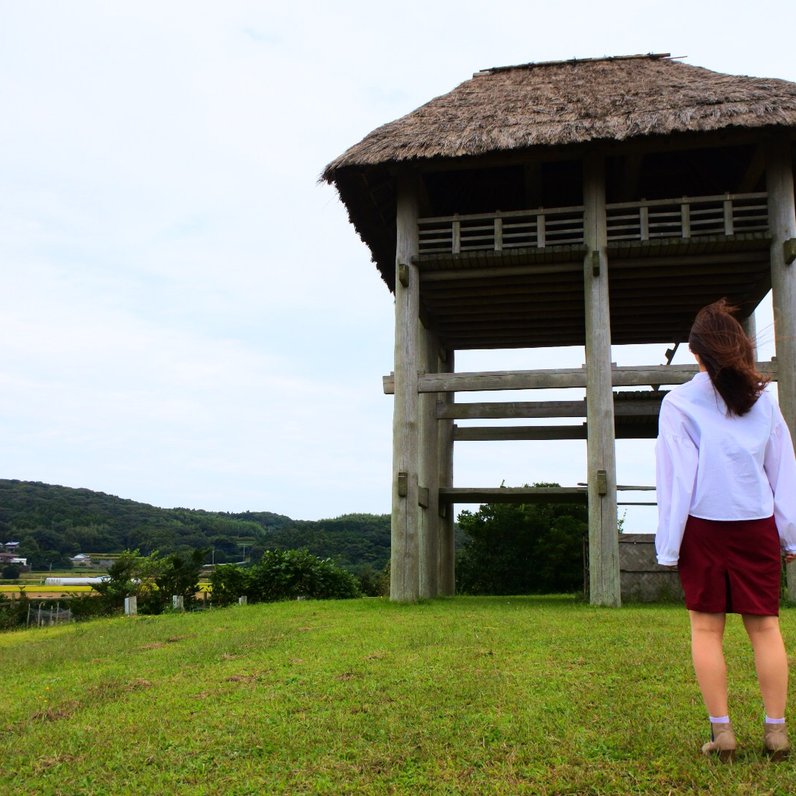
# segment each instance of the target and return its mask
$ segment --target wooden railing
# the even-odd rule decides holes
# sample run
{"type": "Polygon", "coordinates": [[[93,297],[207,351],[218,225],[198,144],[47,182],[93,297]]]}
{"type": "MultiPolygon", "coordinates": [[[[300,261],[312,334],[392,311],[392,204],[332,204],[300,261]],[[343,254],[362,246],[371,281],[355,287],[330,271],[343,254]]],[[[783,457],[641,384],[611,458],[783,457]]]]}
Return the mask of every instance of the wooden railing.
{"type": "MultiPolygon", "coordinates": [[[[707,236],[724,236],[768,231],[767,196],[764,192],[657,200],[609,204],[606,209],[608,241],[643,241],[666,238],[689,239],[707,236]]],[[[502,251],[520,248],[542,248],[565,245],[582,245],[584,241],[584,206],[567,207],[423,218],[418,220],[419,254],[458,254],[470,251],[502,251]]]]}
{"type": "Polygon", "coordinates": [[[543,248],[550,246],[583,243],[583,206],[503,212],[469,215],[459,215],[419,219],[419,254],[451,253],[456,254],[469,251],[501,251],[514,248],[543,248]]]}
{"type": "Polygon", "coordinates": [[[764,232],[768,230],[767,193],[754,193],[697,197],[684,197],[680,199],[658,200],[613,204],[607,205],[607,229],[609,241],[642,241],[665,238],[689,239],[707,236],[729,236],[743,233],[764,232]]]}

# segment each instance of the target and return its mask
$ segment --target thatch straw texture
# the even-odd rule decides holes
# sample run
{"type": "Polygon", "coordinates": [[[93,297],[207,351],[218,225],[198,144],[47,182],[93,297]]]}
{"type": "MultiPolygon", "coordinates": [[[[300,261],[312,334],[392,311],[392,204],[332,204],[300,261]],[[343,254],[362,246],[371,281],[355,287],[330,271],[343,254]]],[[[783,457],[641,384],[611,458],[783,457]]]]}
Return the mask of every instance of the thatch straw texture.
{"type": "Polygon", "coordinates": [[[428,158],[455,158],[538,147],[575,144],[601,140],[621,141],[640,136],[774,126],[796,127],[796,84],[782,80],[721,74],[657,55],[648,55],[519,66],[487,70],[397,120],[378,128],[327,166],[322,178],[334,183],[336,172],[347,167],[368,167],[428,158]]]}

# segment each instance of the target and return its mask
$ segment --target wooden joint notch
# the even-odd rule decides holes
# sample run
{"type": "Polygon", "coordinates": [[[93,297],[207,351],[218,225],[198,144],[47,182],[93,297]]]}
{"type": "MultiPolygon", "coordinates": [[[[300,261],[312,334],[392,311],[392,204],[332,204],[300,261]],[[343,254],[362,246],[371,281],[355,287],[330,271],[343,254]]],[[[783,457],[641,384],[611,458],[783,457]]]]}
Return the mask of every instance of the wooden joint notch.
{"type": "Polygon", "coordinates": [[[796,238],[791,238],[784,241],[783,246],[783,255],[786,264],[791,265],[796,259],[796,238]]]}
{"type": "Polygon", "coordinates": [[[409,265],[405,263],[399,263],[397,267],[398,269],[398,279],[400,283],[403,287],[408,287],[410,278],[409,275],[409,265]]]}
{"type": "Polygon", "coordinates": [[[604,496],[608,494],[607,474],[606,470],[602,469],[598,469],[596,473],[596,479],[597,491],[600,496],[604,496]]]}
{"type": "Polygon", "coordinates": [[[429,487],[418,487],[418,505],[423,508],[428,508],[429,504],[429,487]]]}
{"type": "Polygon", "coordinates": [[[397,491],[399,497],[406,497],[408,494],[408,473],[404,471],[398,472],[397,481],[397,491]]]}
{"type": "Polygon", "coordinates": [[[592,272],[593,276],[598,277],[600,274],[601,260],[599,251],[596,250],[591,253],[592,268],[592,272]]]}

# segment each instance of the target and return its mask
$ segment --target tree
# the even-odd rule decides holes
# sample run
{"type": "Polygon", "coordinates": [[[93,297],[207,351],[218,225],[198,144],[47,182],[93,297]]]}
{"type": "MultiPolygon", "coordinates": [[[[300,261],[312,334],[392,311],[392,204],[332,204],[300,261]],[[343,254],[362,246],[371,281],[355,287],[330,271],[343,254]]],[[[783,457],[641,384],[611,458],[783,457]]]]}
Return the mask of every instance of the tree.
{"type": "Polygon", "coordinates": [[[193,551],[184,556],[174,553],[161,560],[160,570],[155,576],[155,581],[162,603],[166,604],[174,595],[183,597],[185,608],[189,607],[195,600],[195,595],[199,588],[199,578],[204,558],[208,552],[207,548],[193,551]]]}
{"type": "Polygon", "coordinates": [[[159,613],[162,609],[164,602],[154,581],[163,569],[163,560],[158,558],[157,551],[145,557],[137,551],[127,550],[120,554],[108,570],[107,580],[92,585],[93,589],[99,593],[106,611],[111,612],[118,610],[124,605],[125,597],[137,596],[139,610],[143,613],[159,613]]]}
{"type": "Polygon", "coordinates": [[[0,576],[4,579],[15,580],[19,577],[21,570],[20,564],[10,563],[4,566],[0,572],[0,576]]]}
{"type": "MultiPolygon", "coordinates": [[[[583,580],[583,546],[588,527],[586,506],[566,504],[517,504],[485,504],[477,512],[463,511],[457,519],[467,539],[457,559],[457,587],[460,592],[479,594],[563,593],[581,590],[583,580]]],[[[535,486],[556,486],[552,484],[538,484],[535,486]]]]}
{"type": "Polygon", "coordinates": [[[217,606],[223,606],[235,603],[242,596],[248,597],[251,591],[250,587],[251,581],[251,569],[229,564],[225,564],[215,567],[211,575],[211,591],[213,604],[217,606]]]}

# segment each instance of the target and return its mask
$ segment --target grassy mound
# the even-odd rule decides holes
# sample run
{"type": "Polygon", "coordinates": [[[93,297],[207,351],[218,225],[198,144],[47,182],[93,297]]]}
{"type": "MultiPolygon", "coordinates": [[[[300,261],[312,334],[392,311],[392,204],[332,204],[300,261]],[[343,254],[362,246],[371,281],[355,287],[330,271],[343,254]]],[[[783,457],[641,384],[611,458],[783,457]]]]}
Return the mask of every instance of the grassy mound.
{"type": "MultiPolygon", "coordinates": [[[[795,790],[794,763],[770,764],[761,752],[761,708],[754,681],[752,659],[739,620],[729,622],[727,645],[733,714],[742,748],[738,761],[729,767],[703,759],[698,752],[708,727],[690,666],[686,612],[675,606],[596,609],[569,598],[459,598],[403,607],[376,599],[340,602],[300,602],[236,607],[202,613],[108,620],[0,635],[4,698],[0,702],[1,794],[261,794],[265,793],[614,794],[786,794],[795,790]]],[[[786,639],[796,644],[796,610],[785,610],[782,619],[786,639]]]]}

